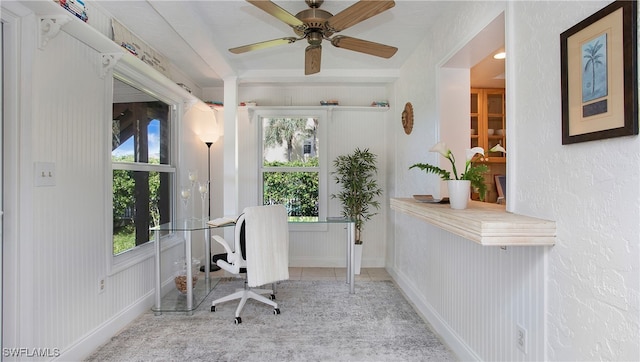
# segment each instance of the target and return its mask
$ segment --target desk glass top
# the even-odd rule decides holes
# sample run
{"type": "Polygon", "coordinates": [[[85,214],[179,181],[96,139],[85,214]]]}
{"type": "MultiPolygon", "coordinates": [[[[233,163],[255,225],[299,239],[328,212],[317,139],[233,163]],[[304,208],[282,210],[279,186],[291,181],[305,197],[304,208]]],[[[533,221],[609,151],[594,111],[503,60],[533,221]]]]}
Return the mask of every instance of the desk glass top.
{"type": "Polygon", "coordinates": [[[327,224],[336,223],[341,224],[354,222],[355,221],[347,218],[339,217],[331,217],[312,219],[307,219],[295,217],[290,217],[288,222],[291,224],[327,224]]]}
{"type": "Polygon", "coordinates": [[[159,230],[162,231],[193,231],[202,230],[210,228],[219,228],[231,226],[235,224],[228,224],[216,226],[208,224],[208,219],[199,219],[191,218],[189,219],[179,219],[150,228],[150,230],[155,231],[159,230]]]}
{"type": "MultiPolygon", "coordinates": [[[[208,219],[199,219],[191,218],[189,219],[179,219],[150,228],[151,231],[192,231],[203,230],[209,228],[220,228],[232,226],[236,224],[227,224],[216,226],[207,223],[208,219]]],[[[344,224],[353,222],[352,220],[340,217],[327,217],[313,220],[301,219],[290,219],[289,224],[329,224],[333,223],[344,224]]]]}

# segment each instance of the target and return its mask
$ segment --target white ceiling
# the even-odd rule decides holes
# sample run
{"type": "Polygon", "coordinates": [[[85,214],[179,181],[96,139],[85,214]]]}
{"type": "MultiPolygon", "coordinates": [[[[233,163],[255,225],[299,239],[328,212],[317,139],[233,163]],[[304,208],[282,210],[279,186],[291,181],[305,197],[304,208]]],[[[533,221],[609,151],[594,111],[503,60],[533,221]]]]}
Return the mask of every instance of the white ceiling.
{"type": "MultiPolygon", "coordinates": [[[[97,0],[98,5],[112,15],[150,46],[165,56],[201,87],[221,86],[223,79],[237,77],[240,82],[388,82],[397,76],[398,70],[425,36],[434,20],[443,12],[459,3],[455,1],[432,1],[398,0],[393,8],[344,30],[340,34],[394,46],[400,50],[391,58],[386,59],[334,47],[327,41],[323,42],[321,72],[310,76],[304,76],[304,50],[307,44],[304,40],[281,46],[236,55],[229,52],[230,48],[277,38],[295,36],[292,29],[284,23],[243,0],[173,1],[161,0],[129,1],[97,0]]],[[[308,8],[303,0],[274,0],[276,4],[293,14],[308,8]]],[[[326,0],[321,8],[335,15],[356,1],[326,0]]]]}

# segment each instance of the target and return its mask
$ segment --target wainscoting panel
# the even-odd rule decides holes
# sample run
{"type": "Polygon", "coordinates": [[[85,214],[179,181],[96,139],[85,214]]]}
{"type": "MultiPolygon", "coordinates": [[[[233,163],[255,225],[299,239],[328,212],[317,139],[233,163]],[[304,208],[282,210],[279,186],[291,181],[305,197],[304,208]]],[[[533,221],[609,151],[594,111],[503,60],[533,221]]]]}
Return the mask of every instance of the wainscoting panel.
{"type": "Polygon", "coordinates": [[[33,224],[33,255],[30,263],[22,266],[31,268],[36,274],[33,280],[34,298],[33,319],[38,325],[32,343],[23,345],[54,348],[63,348],[76,339],[103,318],[104,310],[95,310],[98,299],[98,280],[105,272],[104,206],[87,208],[87,205],[104,205],[105,139],[103,135],[104,109],[103,102],[95,97],[83,97],[82,95],[104,93],[104,83],[98,80],[97,64],[98,54],[61,32],[58,37],[52,39],[44,50],[48,56],[36,64],[33,76],[38,88],[33,100],[35,105],[32,131],[34,163],[47,162],[54,164],[55,186],[33,187],[33,219],[39,221],[33,224]],[[73,77],[73,82],[64,81],[73,77]]]}
{"type": "MultiPolygon", "coordinates": [[[[31,142],[20,146],[26,156],[25,168],[35,170],[35,163],[47,162],[55,165],[55,186],[36,187],[32,182],[35,176],[25,179],[22,198],[26,216],[21,222],[21,228],[28,228],[31,237],[20,243],[20,275],[16,277],[21,304],[19,321],[21,333],[17,347],[31,347],[57,349],[68,359],[78,359],[83,355],[65,355],[69,350],[96,347],[87,343],[87,339],[111,320],[142,301],[153,289],[153,257],[119,273],[108,275],[106,221],[112,217],[106,203],[105,190],[111,173],[108,154],[110,137],[104,133],[110,115],[105,114],[105,83],[112,80],[99,77],[100,58],[97,52],[61,31],[43,50],[39,50],[33,68],[33,117],[30,128],[21,130],[31,142]],[[99,286],[102,279],[106,287],[101,291],[99,286]]],[[[104,336],[92,342],[101,343],[109,337],[104,336]]]]}
{"type": "Polygon", "coordinates": [[[290,234],[290,255],[289,264],[293,267],[345,267],[346,263],[347,232],[345,225],[339,224],[328,225],[326,231],[314,231],[298,232],[292,231],[290,234]]]}
{"type": "Polygon", "coordinates": [[[396,222],[402,226],[395,229],[395,260],[392,273],[415,304],[462,359],[476,359],[496,361],[533,361],[544,360],[544,305],[545,247],[485,247],[407,216],[396,213],[396,222]],[[526,330],[526,353],[517,348],[516,333],[519,325],[526,330]]]}

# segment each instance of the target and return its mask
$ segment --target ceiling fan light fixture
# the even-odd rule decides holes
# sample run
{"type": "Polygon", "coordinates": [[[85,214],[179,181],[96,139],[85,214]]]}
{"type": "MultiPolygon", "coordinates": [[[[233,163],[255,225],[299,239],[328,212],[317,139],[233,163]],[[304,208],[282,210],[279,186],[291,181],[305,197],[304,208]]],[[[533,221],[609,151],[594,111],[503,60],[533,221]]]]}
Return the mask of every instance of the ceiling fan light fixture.
{"type": "Polygon", "coordinates": [[[308,33],[306,38],[307,38],[308,43],[312,46],[320,46],[324,37],[320,31],[313,31],[308,33]]]}

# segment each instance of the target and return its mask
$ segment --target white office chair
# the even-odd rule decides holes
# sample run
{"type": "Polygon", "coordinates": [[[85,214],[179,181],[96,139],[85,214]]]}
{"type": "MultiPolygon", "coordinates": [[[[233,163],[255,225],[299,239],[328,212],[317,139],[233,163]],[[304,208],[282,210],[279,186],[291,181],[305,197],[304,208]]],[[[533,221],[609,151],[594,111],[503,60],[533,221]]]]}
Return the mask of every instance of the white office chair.
{"type": "Polygon", "coordinates": [[[242,322],[240,314],[246,302],[250,298],[272,306],[274,315],[281,314],[275,299],[275,282],[288,279],[288,246],[289,242],[287,212],[283,205],[269,205],[246,208],[236,223],[234,249],[230,247],[226,240],[216,235],[211,237],[225,248],[226,254],[217,254],[213,258],[217,265],[228,272],[238,275],[242,273],[246,274],[244,288],[224,297],[214,300],[211,307],[211,312],[215,312],[217,304],[231,300],[240,299],[240,302],[236,310],[234,323],[238,324],[242,322]],[[250,287],[268,284],[272,282],[272,289],[255,289],[250,287]],[[271,294],[269,299],[261,294],[271,294]]]}

